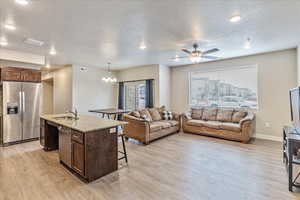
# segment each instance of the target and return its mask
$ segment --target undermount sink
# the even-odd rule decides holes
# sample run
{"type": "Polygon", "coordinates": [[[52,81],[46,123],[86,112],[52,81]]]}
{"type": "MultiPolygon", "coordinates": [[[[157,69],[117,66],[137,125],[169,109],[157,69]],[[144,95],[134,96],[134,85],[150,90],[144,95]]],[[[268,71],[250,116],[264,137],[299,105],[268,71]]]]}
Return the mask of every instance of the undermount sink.
{"type": "Polygon", "coordinates": [[[64,116],[60,117],[56,117],[53,119],[58,120],[76,120],[76,118],[75,117],[67,116],[64,116]]]}

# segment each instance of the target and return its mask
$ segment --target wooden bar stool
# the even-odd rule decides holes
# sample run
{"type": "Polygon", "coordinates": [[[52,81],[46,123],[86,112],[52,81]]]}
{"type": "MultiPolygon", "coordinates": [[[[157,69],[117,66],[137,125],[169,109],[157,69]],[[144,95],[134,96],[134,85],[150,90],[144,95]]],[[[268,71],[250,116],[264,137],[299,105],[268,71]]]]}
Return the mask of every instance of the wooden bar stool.
{"type": "Polygon", "coordinates": [[[123,151],[119,151],[119,153],[123,154],[123,156],[117,159],[120,160],[125,159],[126,163],[128,163],[127,154],[125,143],[125,138],[124,140],[125,134],[123,133],[119,134],[118,133],[118,137],[121,137],[123,149],[123,151]]]}

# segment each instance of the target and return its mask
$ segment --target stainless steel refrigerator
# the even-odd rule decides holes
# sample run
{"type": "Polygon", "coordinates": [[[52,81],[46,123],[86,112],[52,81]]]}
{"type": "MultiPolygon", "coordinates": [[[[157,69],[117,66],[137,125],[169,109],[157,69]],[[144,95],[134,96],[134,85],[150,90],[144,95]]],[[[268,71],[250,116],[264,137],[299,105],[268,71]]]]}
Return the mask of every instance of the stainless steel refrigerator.
{"type": "Polygon", "coordinates": [[[3,130],[2,128],[3,142],[4,144],[8,144],[33,139],[39,137],[40,127],[41,96],[41,83],[9,82],[2,82],[3,94],[3,130]]]}

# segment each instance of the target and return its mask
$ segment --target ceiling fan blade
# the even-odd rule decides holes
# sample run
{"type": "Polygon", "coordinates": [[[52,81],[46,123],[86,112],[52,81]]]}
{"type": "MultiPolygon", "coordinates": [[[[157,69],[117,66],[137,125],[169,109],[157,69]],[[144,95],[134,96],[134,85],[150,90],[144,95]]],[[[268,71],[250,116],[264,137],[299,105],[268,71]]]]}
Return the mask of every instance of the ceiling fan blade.
{"type": "Polygon", "coordinates": [[[202,55],[213,53],[219,51],[219,49],[218,48],[215,48],[202,52],[202,55]]]}
{"type": "Polygon", "coordinates": [[[186,49],[182,49],[182,51],[186,53],[191,54],[191,52],[190,51],[186,49]]]}
{"type": "Polygon", "coordinates": [[[202,58],[209,59],[220,59],[220,57],[212,56],[202,56],[202,58]]]}
{"type": "Polygon", "coordinates": [[[186,58],[190,58],[190,56],[182,56],[178,57],[174,57],[172,58],[173,60],[178,59],[186,58]]]}

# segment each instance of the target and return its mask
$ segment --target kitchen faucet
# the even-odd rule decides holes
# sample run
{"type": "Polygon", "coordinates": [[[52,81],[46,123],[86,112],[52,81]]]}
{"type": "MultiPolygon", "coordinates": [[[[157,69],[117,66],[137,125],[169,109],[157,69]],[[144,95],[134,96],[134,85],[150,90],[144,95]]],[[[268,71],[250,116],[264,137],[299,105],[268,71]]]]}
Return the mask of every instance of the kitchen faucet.
{"type": "Polygon", "coordinates": [[[78,112],[76,108],[75,107],[74,111],[70,110],[71,111],[66,111],[66,113],[70,113],[74,115],[75,119],[76,120],[80,119],[78,117],[78,112]]]}

